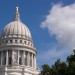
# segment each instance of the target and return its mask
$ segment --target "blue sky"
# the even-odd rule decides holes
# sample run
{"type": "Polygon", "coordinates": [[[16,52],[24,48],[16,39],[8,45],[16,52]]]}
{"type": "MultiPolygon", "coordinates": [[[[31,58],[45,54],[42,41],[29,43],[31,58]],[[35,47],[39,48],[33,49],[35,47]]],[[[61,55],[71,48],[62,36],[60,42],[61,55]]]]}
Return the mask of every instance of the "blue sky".
{"type": "Polygon", "coordinates": [[[74,49],[75,43],[74,44],[75,38],[75,33],[73,28],[75,27],[75,10],[74,12],[75,8],[75,0],[0,0],[0,11],[1,9],[0,14],[0,33],[5,26],[6,25],[14,19],[14,15],[16,6],[20,7],[19,8],[20,15],[21,19],[21,21],[27,25],[30,30],[32,34],[32,36],[35,46],[37,50],[37,62],[40,68],[43,64],[49,64],[49,65],[53,64],[56,60],[60,58],[61,60],[65,61],[65,58],[72,53],[72,49],[74,49]]]}

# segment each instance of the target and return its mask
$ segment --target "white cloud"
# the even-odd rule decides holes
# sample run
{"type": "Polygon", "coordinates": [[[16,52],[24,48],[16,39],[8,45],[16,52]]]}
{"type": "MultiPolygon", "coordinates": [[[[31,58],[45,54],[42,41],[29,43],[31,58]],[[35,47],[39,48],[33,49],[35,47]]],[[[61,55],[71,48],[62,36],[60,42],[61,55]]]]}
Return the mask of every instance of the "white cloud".
{"type": "Polygon", "coordinates": [[[50,35],[55,35],[57,41],[63,45],[70,48],[75,48],[75,4],[67,5],[69,6],[64,6],[61,4],[55,4],[57,5],[53,5],[52,9],[50,9],[49,13],[46,17],[45,19],[41,24],[41,28],[48,28],[50,35]]]}
{"type": "Polygon", "coordinates": [[[72,53],[72,49],[74,49],[75,47],[75,3],[70,5],[64,6],[61,4],[59,4],[53,5],[49,12],[50,13],[46,16],[44,21],[42,22],[41,23],[41,28],[47,28],[49,32],[50,36],[55,36],[56,39],[58,43],[57,46],[53,46],[52,49],[46,50],[45,52],[41,52],[38,56],[39,63],[42,62],[43,64],[48,63],[52,64],[53,62],[60,58],[62,60],[66,60],[66,57],[70,55],[72,53]],[[57,48],[60,47],[60,49],[57,48]]]}

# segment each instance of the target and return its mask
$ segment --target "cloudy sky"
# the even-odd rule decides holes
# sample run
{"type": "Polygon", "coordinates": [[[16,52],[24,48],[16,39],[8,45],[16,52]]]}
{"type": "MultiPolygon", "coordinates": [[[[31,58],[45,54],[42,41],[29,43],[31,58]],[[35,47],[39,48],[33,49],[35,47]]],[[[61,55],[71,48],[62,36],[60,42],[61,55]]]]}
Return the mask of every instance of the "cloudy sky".
{"type": "Polygon", "coordinates": [[[62,61],[66,61],[66,57],[73,53],[73,49],[75,48],[75,0],[0,0],[0,34],[2,30],[5,26],[6,25],[10,22],[13,21],[14,17],[15,9],[17,5],[19,8],[20,15],[21,19],[21,21],[27,25],[30,30],[32,34],[32,36],[35,46],[37,50],[37,62],[40,68],[43,64],[47,64],[52,65],[56,60],[60,58],[62,61]]]}

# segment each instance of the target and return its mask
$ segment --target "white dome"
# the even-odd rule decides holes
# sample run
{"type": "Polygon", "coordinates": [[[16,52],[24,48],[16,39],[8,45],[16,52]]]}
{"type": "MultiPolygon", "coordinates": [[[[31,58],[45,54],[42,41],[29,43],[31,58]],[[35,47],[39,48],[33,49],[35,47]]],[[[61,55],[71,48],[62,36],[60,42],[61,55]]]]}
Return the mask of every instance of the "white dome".
{"type": "Polygon", "coordinates": [[[25,25],[20,21],[14,21],[5,26],[5,28],[4,28],[1,36],[3,36],[16,35],[26,36],[30,38],[31,38],[31,34],[27,26],[25,25]]]}
{"type": "Polygon", "coordinates": [[[7,25],[5,27],[2,32],[1,36],[3,37],[7,36],[5,37],[10,36],[16,35],[17,37],[18,35],[23,36],[30,38],[31,38],[31,34],[27,26],[20,21],[19,10],[18,12],[18,7],[17,7],[14,21],[11,22],[7,25]]]}

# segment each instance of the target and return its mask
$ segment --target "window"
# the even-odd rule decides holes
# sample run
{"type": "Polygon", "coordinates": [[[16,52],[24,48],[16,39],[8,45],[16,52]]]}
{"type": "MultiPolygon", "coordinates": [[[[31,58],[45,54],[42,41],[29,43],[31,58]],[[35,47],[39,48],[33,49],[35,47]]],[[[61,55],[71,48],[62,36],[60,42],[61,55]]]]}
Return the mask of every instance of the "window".
{"type": "Polygon", "coordinates": [[[10,40],[10,43],[12,43],[12,40],[10,40]]]}
{"type": "Polygon", "coordinates": [[[9,65],[11,65],[11,57],[9,57],[9,65]]]}
{"type": "Polygon", "coordinates": [[[23,42],[26,44],[26,41],[23,42]]]}
{"type": "Polygon", "coordinates": [[[21,56],[19,59],[19,64],[22,65],[21,60],[21,56]]]}
{"type": "Polygon", "coordinates": [[[7,39],[6,42],[7,43],[8,43],[7,39]]]}
{"type": "Polygon", "coordinates": [[[22,43],[22,40],[20,40],[20,43],[22,43]]]}
{"type": "Polygon", "coordinates": [[[15,40],[15,43],[17,43],[17,40],[15,40]]]}

